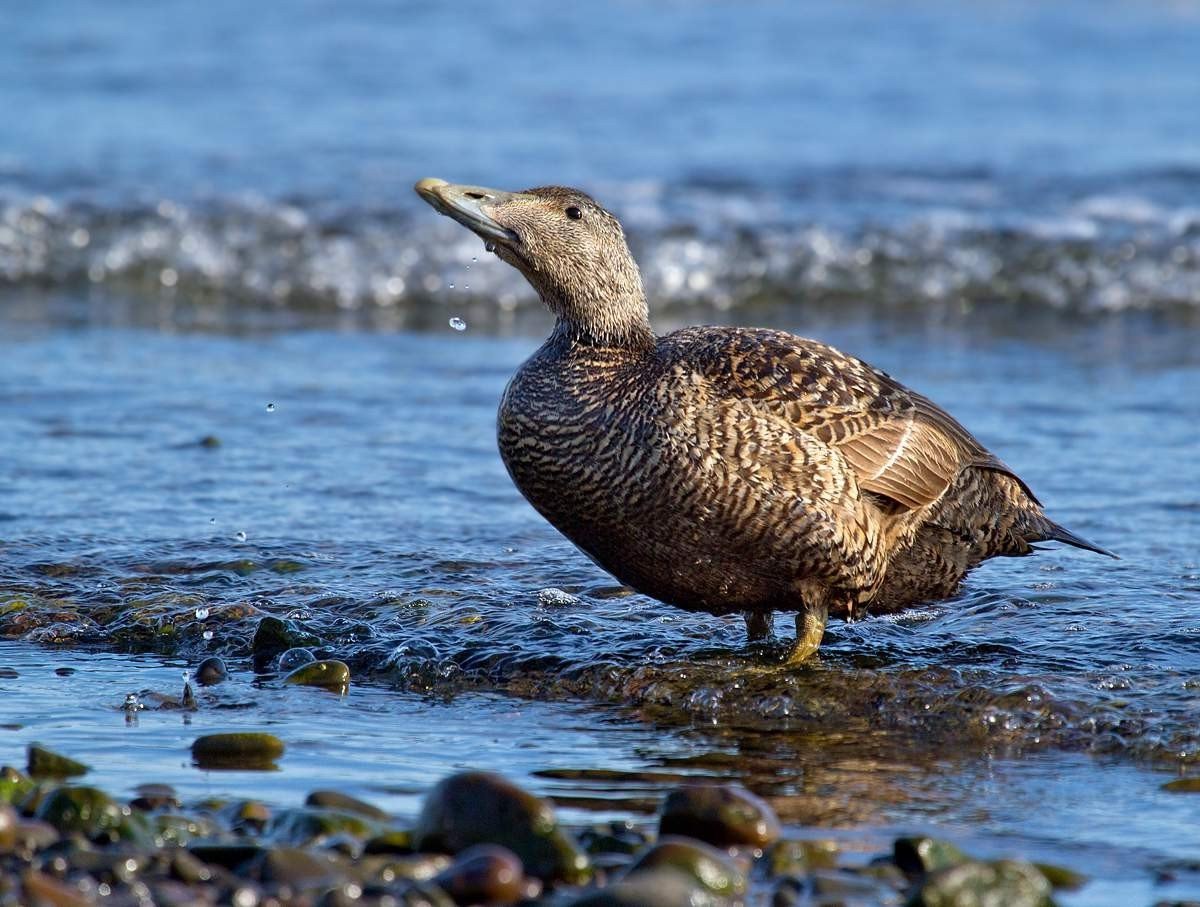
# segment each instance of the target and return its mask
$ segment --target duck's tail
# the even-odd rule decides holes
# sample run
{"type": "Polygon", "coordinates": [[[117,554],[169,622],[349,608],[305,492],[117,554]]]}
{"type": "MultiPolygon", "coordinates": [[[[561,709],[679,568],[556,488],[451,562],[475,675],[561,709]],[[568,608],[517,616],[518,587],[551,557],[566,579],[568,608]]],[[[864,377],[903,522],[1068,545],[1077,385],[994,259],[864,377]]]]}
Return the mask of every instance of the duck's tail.
{"type": "Polygon", "coordinates": [[[1038,541],[1058,541],[1078,548],[1087,550],[1116,559],[1120,559],[1118,555],[1083,538],[1043,515],[1044,526],[1040,527],[1044,533],[1038,541]]]}

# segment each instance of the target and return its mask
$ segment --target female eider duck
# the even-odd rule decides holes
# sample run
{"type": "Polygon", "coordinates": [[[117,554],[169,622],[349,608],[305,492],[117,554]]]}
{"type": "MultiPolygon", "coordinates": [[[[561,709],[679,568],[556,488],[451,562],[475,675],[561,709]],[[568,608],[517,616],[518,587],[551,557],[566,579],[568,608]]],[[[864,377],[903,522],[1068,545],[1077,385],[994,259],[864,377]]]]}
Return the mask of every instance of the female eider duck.
{"type": "Polygon", "coordinates": [[[640,276],[617,219],[582,191],[557,186],[507,192],[427,178],[414,187],[423,200],[480,236],[491,250],[523,274],[558,321],[548,341],[513,375],[498,410],[499,452],[517,488],[546,519],[608,572],[638,591],[679,608],[716,613],[742,612],[751,640],[768,635],[772,611],[796,612],[796,640],[785,661],[800,662],[818,650],[829,614],[849,618],[953,596],[968,571],[993,556],[1029,554],[1035,542],[1053,540],[1110,555],[1050,520],[1027,485],[944,410],[868,364],[820,343],[779,331],[728,327],[691,327],[658,337],[652,330],[640,276]]]}

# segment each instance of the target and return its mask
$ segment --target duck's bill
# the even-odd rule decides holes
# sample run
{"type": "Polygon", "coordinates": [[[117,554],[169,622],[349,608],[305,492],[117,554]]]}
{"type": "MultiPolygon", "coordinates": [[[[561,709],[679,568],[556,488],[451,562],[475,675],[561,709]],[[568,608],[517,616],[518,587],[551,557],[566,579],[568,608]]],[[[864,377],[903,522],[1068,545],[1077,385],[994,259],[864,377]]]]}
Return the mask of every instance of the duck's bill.
{"type": "Polygon", "coordinates": [[[519,242],[519,235],[498,223],[487,211],[511,199],[514,193],[474,186],[455,185],[436,178],[424,178],[413,186],[418,195],[440,213],[453,219],[488,241],[512,244],[519,242]]]}

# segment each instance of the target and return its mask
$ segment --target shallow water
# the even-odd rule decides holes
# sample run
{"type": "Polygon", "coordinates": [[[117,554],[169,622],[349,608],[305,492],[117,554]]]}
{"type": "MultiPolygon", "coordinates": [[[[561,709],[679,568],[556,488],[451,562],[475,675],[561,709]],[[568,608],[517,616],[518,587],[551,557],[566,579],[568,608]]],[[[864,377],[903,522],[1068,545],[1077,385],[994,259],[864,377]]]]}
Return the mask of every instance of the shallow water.
{"type": "Polygon", "coordinates": [[[901,829],[931,829],[986,852],[1058,861],[1109,881],[1088,886],[1078,903],[1114,903],[1200,889],[1200,878],[1186,868],[1199,846],[1191,800],[1158,787],[1200,757],[1197,606],[1200,602],[1200,504],[1194,483],[1200,353],[1190,336],[1152,319],[1129,317],[1058,329],[935,327],[895,319],[867,326],[819,324],[821,337],[872,361],[945,404],[1028,480],[1058,519],[1123,556],[1116,562],[1068,549],[983,567],[959,599],[896,618],[832,626],[818,664],[789,674],[763,673],[771,647],[746,647],[739,619],[683,614],[621,589],[539,519],[512,488],[494,450],[494,407],[508,374],[539,339],[459,333],[409,334],[301,323],[268,330],[260,314],[229,325],[181,318],[168,330],[149,312],[117,324],[122,307],[108,297],[44,307],[10,303],[0,333],[0,458],[7,467],[0,524],[0,661],[18,670],[0,712],[11,747],[38,739],[94,764],[97,779],[121,791],[153,776],[196,796],[223,790],[294,802],[315,786],[343,785],[403,814],[431,781],[463,764],[499,768],[556,797],[578,822],[589,812],[645,815],[680,773],[739,778],[769,797],[796,834],[838,834],[866,859],[901,829]],[[349,697],[288,688],[251,672],[250,643],[259,614],[291,617],[355,670],[349,697]],[[292,746],[277,775],[205,774],[189,766],[187,743],[205,729],[271,727],[292,746]],[[153,708],[153,692],[179,695],[183,672],[209,653],[227,657],[235,680],[201,692],[201,711],[189,717],[153,708]],[[130,724],[120,706],[131,691],[149,706],[130,724]]]}

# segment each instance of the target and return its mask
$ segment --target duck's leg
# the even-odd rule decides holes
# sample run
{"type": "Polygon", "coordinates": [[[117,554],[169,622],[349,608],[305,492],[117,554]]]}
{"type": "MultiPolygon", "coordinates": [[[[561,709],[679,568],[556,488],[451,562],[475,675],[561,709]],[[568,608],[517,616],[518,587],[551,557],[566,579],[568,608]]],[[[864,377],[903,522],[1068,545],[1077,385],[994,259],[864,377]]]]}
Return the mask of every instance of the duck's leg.
{"type": "Polygon", "coordinates": [[[828,602],[822,596],[819,604],[811,605],[796,615],[796,639],[782,661],[783,666],[797,665],[805,661],[817,652],[823,638],[828,615],[828,602]]]}
{"type": "Polygon", "coordinates": [[[772,627],[772,612],[768,610],[745,611],[743,615],[745,622],[748,642],[752,643],[764,640],[771,635],[772,627]]]}

